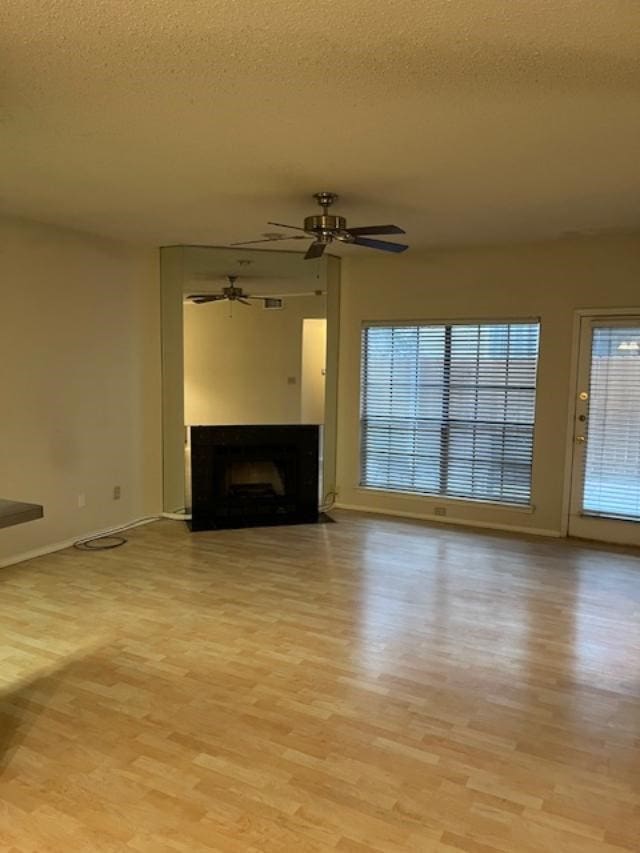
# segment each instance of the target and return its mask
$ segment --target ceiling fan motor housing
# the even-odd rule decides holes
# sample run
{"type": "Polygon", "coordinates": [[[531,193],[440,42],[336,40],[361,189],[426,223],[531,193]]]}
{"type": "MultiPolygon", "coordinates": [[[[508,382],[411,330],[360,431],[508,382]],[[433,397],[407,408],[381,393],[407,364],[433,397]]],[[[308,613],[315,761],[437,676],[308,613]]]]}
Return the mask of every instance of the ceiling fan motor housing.
{"type": "Polygon", "coordinates": [[[244,294],[241,287],[235,287],[233,284],[229,286],[222,288],[222,292],[227,299],[232,301],[240,297],[244,297],[244,294]]]}
{"type": "Polygon", "coordinates": [[[327,214],[308,216],[304,220],[304,230],[311,233],[318,234],[332,234],[337,231],[342,231],[346,230],[346,220],[344,217],[327,214]]]}

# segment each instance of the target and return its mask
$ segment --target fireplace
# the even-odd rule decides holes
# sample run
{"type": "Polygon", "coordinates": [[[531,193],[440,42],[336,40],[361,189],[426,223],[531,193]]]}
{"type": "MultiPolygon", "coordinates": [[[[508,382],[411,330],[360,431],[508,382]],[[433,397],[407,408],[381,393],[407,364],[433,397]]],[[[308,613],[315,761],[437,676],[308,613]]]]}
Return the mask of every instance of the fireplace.
{"type": "Polygon", "coordinates": [[[311,523],[318,521],[318,473],[319,427],[311,425],[247,425],[243,426],[190,426],[191,507],[192,531],[282,524],[311,523]]]}

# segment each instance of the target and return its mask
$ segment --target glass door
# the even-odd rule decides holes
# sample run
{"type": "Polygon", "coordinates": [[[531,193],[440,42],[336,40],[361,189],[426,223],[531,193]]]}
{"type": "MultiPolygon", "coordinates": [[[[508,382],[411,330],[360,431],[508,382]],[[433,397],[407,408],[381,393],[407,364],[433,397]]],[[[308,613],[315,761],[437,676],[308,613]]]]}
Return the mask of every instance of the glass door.
{"type": "Polygon", "coordinates": [[[640,317],[635,316],[605,318],[584,318],[581,325],[576,412],[574,426],[574,444],[569,535],[612,542],[640,545],[640,317]]]}

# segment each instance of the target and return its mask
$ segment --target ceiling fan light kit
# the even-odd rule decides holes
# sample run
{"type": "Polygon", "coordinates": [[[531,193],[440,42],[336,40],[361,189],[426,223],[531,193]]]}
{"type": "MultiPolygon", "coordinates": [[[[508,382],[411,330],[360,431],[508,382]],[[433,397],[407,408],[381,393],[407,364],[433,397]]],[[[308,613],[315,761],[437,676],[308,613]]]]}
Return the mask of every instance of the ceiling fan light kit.
{"type": "Polygon", "coordinates": [[[374,235],[405,234],[404,230],[396,225],[361,226],[348,229],[346,218],[329,213],[329,209],[339,199],[337,194],[325,191],[313,194],[322,212],[306,217],[303,222],[303,227],[268,221],[272,226],[294,230],[303,233],[290,235],[267,233],[263,239],[237,242],[229,245],[236,246],[278,242],[283,240],[312,238],[312,242],[308,248],[304,260],[322,257],[328,245],[335,241],[388,252],[399,253],[407,249],[409,245],[374,239],[370,239],[374,235]]]}

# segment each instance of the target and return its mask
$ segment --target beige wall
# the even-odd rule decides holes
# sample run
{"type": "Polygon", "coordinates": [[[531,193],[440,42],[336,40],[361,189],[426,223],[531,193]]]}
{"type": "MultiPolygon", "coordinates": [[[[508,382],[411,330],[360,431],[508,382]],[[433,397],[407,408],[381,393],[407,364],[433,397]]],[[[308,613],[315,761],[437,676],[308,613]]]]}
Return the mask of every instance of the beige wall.
{"type": "Polygon", "coordinates": [[[411,253],[395,258],[371,253],[365,258],[350,257],[342,261],[337,480],[340,505],[432,517],[435,504],[446,505],[448,519],[489,525],[512,526],[557,534],[562,528],[568,409],[573,392],[570,382],[574,312],[580,308],[640,307],[640,240],[637,236],[566,240],[540,244],[446,252],[411,253]],[[385,494],[359,489],[359,356],[361,323],[368,320],[419,320],[531,318],[542,318],[533,478],[533,512],[470,502],[385,494]]]}
{"type": "Polygon", "coordinates": [[[1,266],[0,293],[0,497],[43,503],[45,519],[0,531],[0,563],[19,555],[157,512],[161,506],[159,291],[157,253],[149,248],[138,248],[61,229],[8,219],[0,221],[1,266]],[[118,502],[112,499],[113,485],[121,485],[122,497],[118,502]],[[78,495],[86,495],[86,507],[78,508],[78,495]]]}
{"type": "Polygon", "coordinates": [[[233,305],[231,317],[229,303],[184,304],[184,377],[185,423],[189,425],[204,424],[260,424],[299,423],[301,419],[302,326],[304,317],[325,317],[325,297],[287,297],[283,310],[264,310],[259,302],[252,306],[233,305]]]}

